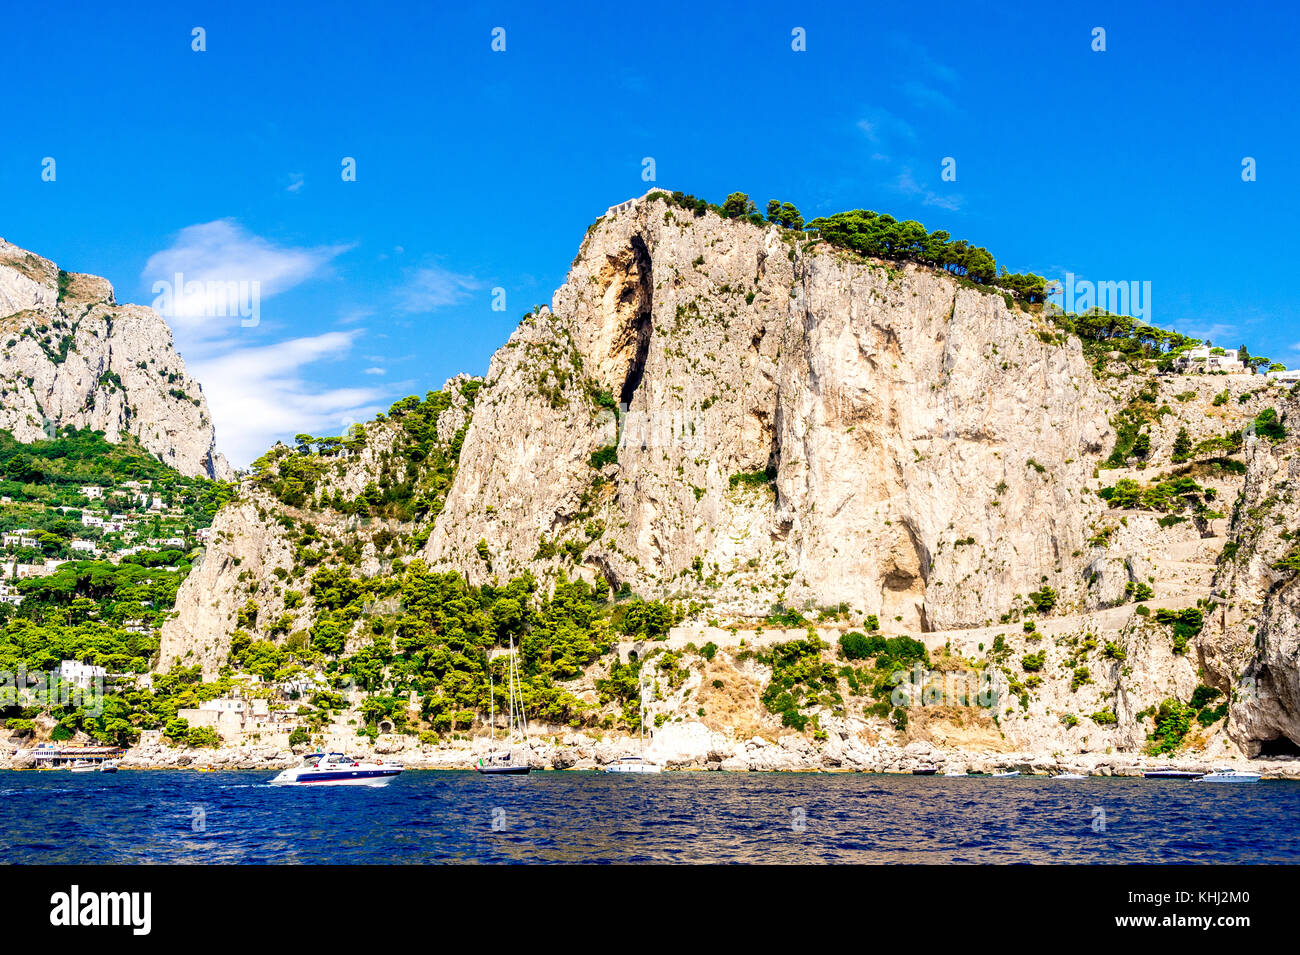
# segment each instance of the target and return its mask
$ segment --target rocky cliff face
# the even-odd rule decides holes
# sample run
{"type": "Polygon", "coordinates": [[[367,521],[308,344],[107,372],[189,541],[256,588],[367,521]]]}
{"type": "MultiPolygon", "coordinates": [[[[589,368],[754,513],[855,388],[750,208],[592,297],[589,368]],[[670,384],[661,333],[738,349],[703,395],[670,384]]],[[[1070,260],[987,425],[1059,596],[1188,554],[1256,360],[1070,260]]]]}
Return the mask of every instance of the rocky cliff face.
{"type": "Polygon", "coordinates": [[[920,630],[984,624],[1045,583],[1077,591],[1084,529],[1099,504],[1082,489],[1099,456],[1111,444],[1110,399],[1101,393],[1076,341],[1055,342],[1003,299],[922,267],[887,267],[795,240],[790,233],[707,214],[698,218],[652,195],[594,225],[552,307],[528,316],[493,360],[462,455],[462,467],[426,549],[431,561],[457,567],[474,579],[575,562],[584,573],[641,593],[684,598],[721,613],[764,614],[773,604],[851,607],[920,630]],[[625,408],[616,428],[611,404],[625,408]]]}
{"type": "MultiPolygon", "coordinates": [[[[479,380],[461,375],[450,380],[420,408],[401,410],[401,402],[388,415],[354,428],[346,440],[334,441],[317,452],[278,445],[254,466],[254,474],[241,483],[237,499],[217,513],[205,555],[178,590],[175,616],[162,628],[159,669],[198,665],[209,679],[226,665],[236,631],[247,639],[280,642],[295,634],[304,641],[322,612],[311,587],[313,574],[324,568],[365,579],[391,573],[395,562],[411,558],[426,540],[425,517],[440,506],[473,405],[473,387],[479,380]],[[407,495],[393,507],[384,506],[385,491],[404,486],[407,495]],[[421,408],[429,411],[419,426],[405,427],[421,408]]],[[[350,650],[367,640],[360,623],[344,637],[350,650]]]]}
{"type": "Polygon", "coordinates": [[[190,476],[229,477],[229,470],[223,457],[215,451],[213,426],[200,385],[188,376],[166,323],[149,308],[115,303],[112,286],[101,277],[60,271],[55,264],[0,239],[0,429],[9,430],[20,442],[41,439],[62,426],[103,431],[107,439],[115,442],[123,431],[135,435],[144,447],[165,463],[190,476]]]}
{"type": "MultiPolygon", "coordinates": [[[[228,662],[233,634],[315,647],[322,618],[311,580],[322,569],[384,587],[413,555],[482,583],[563,573],[677,604],[687,620],[659,641],[627,638],[565,687],[590,706],[592,725],[619,717],[602,702],[595,682],[632,649],[662,675],[691,671],[655,704],[667,730],[699,735],[698,762],[728,766],[896,766],[861,747],[907,748],[917,760],[982,766],[1028,752],[1044,766],[1069,753],[1114,772],[1160,754],[1203,760],[1300,753],[1300,631],[1296,596],[1294,399],[1281,383],[1250,376],[1159,374],[1156,356],[1084,347],[1046,316],[932,269],[863,260],[782,230],[688,212],[652,193],[595,223],[551,305],[530,313],[494,357],[485,381],[454,380],[421,402],[411,398],[329,451],[280,448],[217,519],[209,552],[184,585],[163,636],[162,665],[200,663],[209,675],[228,662]],[[866,629],[873,614],[884,634],[919,638],[933,667],[905,705],[870,695],[874,674],[835,646],[845,630],[866,629]],[[764,702],[776,646],[805,640],[810,619],[828,619],[812,652],[833,671],[804,707],[818,729],[798,733],[764,702]],[[778,603],[806,612],[797,629],[775,631],[761,623],[778,603]],[[1249,423],[1276,408],[1287,436],[1252,439],[1249,423]],[[973,706],[969,687],[990,678],[995,699],[973,706]],[[802,753],[792,764],[762,740],[802,753]]],[[[390,608],[367,609],[342,635],[345,654],[364,645],[390,608]]]]}
{"type": "Polygon", "coordinates": [[[1295,431],[1297,400],[1292,396],[1277,408],[1288,435],[1278,443],[1261,438],[1247,439],[1245,450],[1249,468],[1231,517],[1231,540],[1219,564],[1212,590],[1214,605],[1197,645],[1200,657],[1211,683],[1232,697],[1227,733],[1251,757],[1262,752],[1300,756],[1300,561],[1296,490],[1300,485],[1300,438],[1295,431]]]}

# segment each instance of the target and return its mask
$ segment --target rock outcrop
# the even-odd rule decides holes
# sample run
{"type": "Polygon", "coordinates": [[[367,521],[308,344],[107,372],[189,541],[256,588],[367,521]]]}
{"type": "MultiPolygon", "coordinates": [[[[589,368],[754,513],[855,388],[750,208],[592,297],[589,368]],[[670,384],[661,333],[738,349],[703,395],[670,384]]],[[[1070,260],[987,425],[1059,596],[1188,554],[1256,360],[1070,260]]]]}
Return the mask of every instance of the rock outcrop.
{"type": "Polygon", "coordinates": [[[213,424],[199,383],[189,377],[164,320],[148,307],[116,304],[112,286],[101,277],[60,271],[55,264],[0,239],[0,427],[24,443],[41,439],[64,427],[102,431],[108,441],[118,441],[122,432],[136,436],[144,448],[185,475],[225,478],[231,474],[223,456],[216,452],[213,424]]]}
{"type": "MultiPolygon", "coordinates": [[[[368,578],[391,572],[395,559],[408,558],[424,539],[418,519],[372,517],[357,501],[399,483],[439,500],[444,476],[430,464],[430,449],[448,456],[471,418],[474,378],[460,374],[444,383],[429,445],[414,453],[398,407],[387,416],[353,428],[347,439],[313,454],[278,444],[240,485],[237,499],[217,512],[206,553],[178,590],[175,616],[162,627],[159,669],[198,665],[209,679],[227,662],[236,630],[250,640],[281,640],[294,632],[305,638],[322,611],[312,592],[311,577],[322,566],[344,562],[347,572],[368,578]]],[[[358,632],[345,637],[350,648],[363,638],[358,632]]]]}
{"type": "Polygon", "coordinates": [[[1214,579],[1206,625],[1196,644],[1209,681],[1232,699],[1227,733],[1251,757],[1263,751],[1281,755],[1300,755],[1300,548],[1297,491],[1300,486],[1300,436],[1296,432],[1296,399],[1292,397],[1279,407],[1280,419],[1289,432],[1278,444],[1262,438],[1246,439],[1247,469],[1244,485],[1233,509],[1229,544],[1214,579]]]}
{"type": "Polygon", "coordinates": [[[795,239],[792,234],[708,213],[698,218],[652,194],[595,224],[551,307],[530,314],[494,358],[462,454],[462,467],[427,546],[428,558],[482,580],[555,563],[580,549],[587,574],[640,593],[687,598],[723,612],[763,614],[774,604],[850,607],[925,630],[988,623],[1045,583],[1078,590],[1084,529],[1099,503],[1082,489],[1099,455],[1111,445],[1110,401],[1099,389],[1076,340],[1037,334],[1031,317],[991,293],[929,269],[875,263],[795,239]]]}

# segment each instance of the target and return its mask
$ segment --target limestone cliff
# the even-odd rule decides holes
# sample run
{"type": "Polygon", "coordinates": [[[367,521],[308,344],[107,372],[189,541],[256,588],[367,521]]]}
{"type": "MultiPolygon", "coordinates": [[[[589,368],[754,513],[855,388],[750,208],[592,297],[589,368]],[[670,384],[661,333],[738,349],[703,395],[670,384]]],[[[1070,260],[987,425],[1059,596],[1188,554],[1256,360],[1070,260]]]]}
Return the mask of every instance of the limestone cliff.
{"type": "Polygon", "coordinates": [[[112,286],[101,277],[60,271],[55,264],[0,239],[0,427],[25,442],[41,439],[62,426],[103,431],[108,441],[117,441],[124,431],[136,436],[144,447],[165,463],[190,476],[229,477],[229,467],[216,451],[213,425],[200,385],[187,375],[184,363],[174,349],[171,331],[161,317],[147,307],[116,304],[112,286]]]}
{"type": "MultiPolygon", "coordinates": [[[[162,628],[159,669],[198,665],[209,678],[226,664],[237,633],[247,640],[305,640],[323,612],[312,589],[312,575],[325,567],[366,579],[383,575],[418,551],[427,537],[426,521],[436,514],[455,468],[456,454],[470,419],[477,380],[463,375],[451,379],[424,402],[409,398],[375,421],[355,426],[344,439],[319,439],[313,447],[288,448],[280,443],[254,465],[252,474],[241,483],[237,499],[217,513],[205,555],[178,590],[175,616],[162,628]]],[[[352,649],[367,638],[360,626],[344,634],[344,644],[352,649]]]]}
{"type": "Polygon", "coordinates": [[[708,214],[696,217],[653,193],[596,223],[551,307],[529,315],[492,361],[455,482],[428,544],[428,557],[482,580],[490,574],[477,542],[485,541],[495,575],[578,559],[588,574],[639,592],[687,599],[726,613],[763,614],[774,604],[851,607],[919,630],[978,625],[998,618],[1021,596],[1047,583],[1077,591],[1085,525],[1100,506],[1082,489],[1101,453],[1111,445],[1110,401],[1098,388],[1077,342],[1038,334],[1031,316],[991,293],[929,269],[860,260],[776,229],[708,214]],[[626,409],[616,433],[612,404],[626,409]]]}
{"type": "Polygon", "coordinates": [[[1243,487],[1231,514],[1231,542],[1225,550],[1213,582],[1213,607],[1197,645],[1210,682],[1232,698],[1227,731],[1249,756],[1266,753],[1300,755],[1300,598],[1300,555],[1297,489],[1300,485],[1300,437],[1295,433],[1297,399],[1290,395],[1278,408],[1287,435],[1280,441],[1249,435],[1245,447],[1248,465],[1243,487]]]}
{"type": "Polygon", "coordinates": [[[585,726],[610,726],[620,715],[596,684],[632,650],[659,675],[655,719],[698,744],[698,762],[728,766],[897,766],[901,746],[921,761],[987,766],[1030,752],[1044,767],[1069,754],[1118,771],[1164,755],[1205,760],[1296,752],[1300,739],[1300,634],[1294,589],[1295,400],[1281,383],[1252,375],[1176,375],[1160,351],[1074,335],[1071,320],[927,267],[863,259],[791,231],[686,210],[660,193],[618,206],[591,228],[554,302],[525,316],[481,381],[457,378],[423,401],[410,398],[345,438],[270,453],[217,520],[208,553],[180,590],[177,618],[164,629],[161,665],[200,663],[210,675],[248,638],[308,646],[334,659],[389,631],[402,607],[367,607],[336,628],[312,583],[326,569],[382,602],[411,556],[485,584],[520,575],[586,577],[607,593],[663,598],[682,610],[686,621],[654,641],[625,636],[563,688],[589,706],[585,726]],[[879,624],[881,636],[919,638],[932,667],[905,706],[880,693],[885,675],[840,652],[839,636],[879,624]],[[830,669],[796,714],[768,707],[777,644],[802,643],[817,623],[823,640],[806,651],[830,669]],[[771,629],[776,604],[803,612],[793,630],[771,629]],[[990,678],[994,700],[973,705],[967,688],[990,678]]]}

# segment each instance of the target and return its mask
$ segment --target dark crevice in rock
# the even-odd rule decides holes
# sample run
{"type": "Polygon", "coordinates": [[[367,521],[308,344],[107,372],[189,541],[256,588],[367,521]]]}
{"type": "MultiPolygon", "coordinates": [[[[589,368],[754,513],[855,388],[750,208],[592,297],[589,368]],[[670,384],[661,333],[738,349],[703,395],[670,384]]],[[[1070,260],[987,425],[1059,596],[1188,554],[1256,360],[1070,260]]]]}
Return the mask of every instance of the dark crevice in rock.
{"type": "Polygon", "coordinates": [[[636,338],[634,353],[624,382],[620,391],[620,403],[625,407],[630,407],[634,395],[642,380],[652,331],[653,285],[651,259],[644,240],[640,235],[634,235],[631,239],[633,259],[629,273],[631,280],[620,293],[620,299],[635,303],[635,313],[632,331],[636,338]]]}

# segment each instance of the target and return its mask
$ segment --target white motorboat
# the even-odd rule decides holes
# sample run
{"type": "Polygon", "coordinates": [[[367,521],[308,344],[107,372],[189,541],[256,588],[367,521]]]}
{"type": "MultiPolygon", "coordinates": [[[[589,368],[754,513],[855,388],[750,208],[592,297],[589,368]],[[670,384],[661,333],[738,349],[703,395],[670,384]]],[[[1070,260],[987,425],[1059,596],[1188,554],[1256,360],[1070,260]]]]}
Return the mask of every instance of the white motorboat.
{"type": "Polygon", "coordinates": [[[344,785],[380,787],[385,786],[404,770],[400,763],[378,759],[373,762],[364,762],[340,753],[313,753],[306,757],[301,765],[282,771],[270,781],[271,786],[304,785],[321,786],[344,785]]]}
{"type": "Polygon", "coordinates": [[[963,777],[967,776],[967,773],[963,771],[950,770],[944,772],[943,775],[945,777],[963,777]]]}
{"type": "Polygon", "coordinates": [[[662,768],[644,757],[644,727],[647,719],[646,690],[644,679],[644,669],[638,672],[639,688],[639,722],[640,754],[635,756],[625,756],[604,767],[604,772],[609,773],[636,774],[658,774],[662,772],[662,768]]]}
{"type": "Polygon", "coordinates": [[[621,758],[615,762],[608,765],[603,769],[607,773],[626,773],[657,774],[662,772],[661,767],[638,756],[630,756],[621,758]]]}
{"type": "Polygon", "coordinates": [[[1012,778],[1020,776],[1020,772],[1015,770],[1010,771],[992,773],[992,778],[1012,778]]]}
{"type": "Polygon", "coordinates": [[[102,762],[99,768],[100,772],[105,773],[116,773],[119,768],[117,761],[109,759],[102,762]]]}
{"type": "Polygon", "coordinates": [[[1219,768],[1201,777],[1201,782],[1226,783],[1251,783],[1256,782],[1261,778],[1259,773],[1244,772],[1229,767],[1225,768],[1219,768]]]}
{"type": "Polygon", "coordinates": [[[97,772],[101,769],[99,763],[88,760],[78,760],[71,764],[68,768],[72,773],[82,773],[97,772]]]}
{"type": "Polygon", "coordinates": [[[1085,774],[1071,773],[1070,772],[1057,774],[1051,778],[1061,780],[1079,780],[1087,778],[1085,774]]]}

